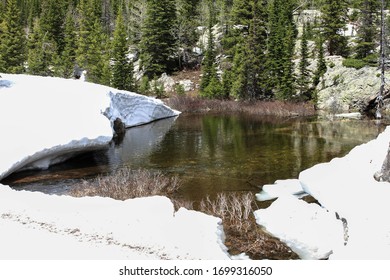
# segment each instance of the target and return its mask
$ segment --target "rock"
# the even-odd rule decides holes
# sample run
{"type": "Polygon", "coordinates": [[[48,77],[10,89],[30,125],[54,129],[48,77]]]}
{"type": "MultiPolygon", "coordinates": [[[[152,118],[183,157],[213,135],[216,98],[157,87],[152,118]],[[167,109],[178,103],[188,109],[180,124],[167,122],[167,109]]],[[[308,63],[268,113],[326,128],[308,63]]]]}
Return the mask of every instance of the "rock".
{"type": "Polygon", "coordinates": [[[164,72],[158,80],[157,79],[158,84],[163,86],[166,93],[167,92],[172,92],[174,90],[175,82],[173,78],[169,76],[165,73],[164,72]]]}
{"type": "Polygon", "coordinates": [[[380,84],[379,71],[376,67],[369,67],[367,66],[360,69],[350,68],[344,67],[342,64],[343,58],[339,56],[331,56],[327,58],[328,70],[323,79],[317,87],[318,93],[318,101],[317,105],[319,109],[332,113],[332,114],[347,113],[351,111],[357,111],[361,112],[365,111],[372,99],[374,99],[379,91],[380,84]]]}
{"type": "Polygon", "coordinates": [[[191,91],[195,89],[194,83],[190,80],[180,80],[179,83],[179,85],[183,86],[184,91],[186,92],[191,91]]]}

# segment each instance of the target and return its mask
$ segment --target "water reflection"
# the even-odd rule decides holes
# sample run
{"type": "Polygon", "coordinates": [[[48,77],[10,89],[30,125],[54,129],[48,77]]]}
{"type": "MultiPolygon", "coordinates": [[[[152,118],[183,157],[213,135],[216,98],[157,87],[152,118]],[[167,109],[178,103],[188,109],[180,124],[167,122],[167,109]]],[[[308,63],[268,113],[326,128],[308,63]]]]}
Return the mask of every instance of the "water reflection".
{"type": "MultiPolygon", "coordinates": [[[[176,119],[168,119],[128,130],[122,144],[92,155],[93,160],[83,160],[53,168],[45,173],[48,177],[44,181],[40,178],[36,184],[28,183],[24,188],[31,188],[32,184],[38,189],[49,182],[48,192],[57,192],[62,187],[70,188],[72,182],[60,180],[53,184],[53,179],[61,177],[61,174],[72,173],[72,179],[109,172],[122,166],[129,166],[134,169],[143,168],[162,171],[180,176],[183,183],[180,195],[195,202],[207,196],[222,192],[258,191],[257,186],[272,183],[277,179],[296,178],[299,172],[320,162],[328,161],[335,157],[344,155],[355,146],[375,138],[384,128],[371,121],[343,120],[331,121],[314,118],[310,119],[286,118],[282,119],[235,115],[226,116],[214,115],[182,115],[176,119]]],[[[31,181],[42,175],[35,173],[27,176],[31,181]]]]}

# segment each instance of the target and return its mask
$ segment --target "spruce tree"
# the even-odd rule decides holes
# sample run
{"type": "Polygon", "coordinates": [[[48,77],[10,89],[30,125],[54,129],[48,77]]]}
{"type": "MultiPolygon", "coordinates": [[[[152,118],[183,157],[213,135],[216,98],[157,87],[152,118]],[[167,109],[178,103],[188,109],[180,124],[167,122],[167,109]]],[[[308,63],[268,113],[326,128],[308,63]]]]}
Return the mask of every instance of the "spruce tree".
{"type": "Polygon", "coordinates": [[[197,15],[198,17],[198,11],[197,6],[200,0],[178,0],[178,20],[177,31],[178,43],[180,51],[179,60],[179,68],[192,67],[191,63],[193,59],[191,56],[193,46],[195,45],[198,38],[198,36],[194,27],[199,25],[197,15]]]}
{"type": "Polygon", "coordinates": [[[266,2],[262,0],[253,0],[251,4],[250,10],[252,14],[249,23],[248,21],[249,34],[242,37],[235,54],[233,64],[233,71],[236,78],[232,85],[232,95],[241,99],[264,99],[267,95],[267,89],[266,82],[268,78],[265,70],[266,60],[265,52],[266,48],[266,17],[266,2]]]}
{"type": "Polygon", "coordinates": [[[6,9],[4,12],[1,35],[0,40],[0,63],[1,71],[11,73],[20,73],[24,72],[24,65],[26,54],[26,43],[25,36],[22,25],[20,21],[20,12],[17,6],[17,0],[7,0],[6,5],[6,9]]]}
{"type": "Polygon", "coordinates": [[[33,75],[50,76],[54,75],[52,69],[56,59],[56,52],[57,48],[55,42],[49,39],[46,32],[43,31],[39,19],[36,19],[32,31],[29,35],[28,42],[28,73],[33,75]]]}
{"type": "Polygon", "coordinates": [[[78,48],[76,54],[76,59],[78,66],[87,71],[87,81],[95,83],[106,84],[106,85],[110,84],[109,49],[109,42],[108,37],[104,34],[103,29],[99,15],[99,10],[94,6],[96,5],[95,0],[81,0],[78,8],[80,20],[79,21],[79,27],[78,48]]]}
{"type": "Polygon", "coordinates": [[[325,0],[321,10],[322,14],[322,22],[323,32],[324,38],[327,43],[327,48],[329,55],[341,55],[345,56],[348,55],[347,44],[347,38],[339,32],[344,29],[346,25],[347,17],[347,10],[348,6],[346,0],[325,0]]]}
{"type": "Polygon", "coordinates": [[[293,12],[295,5],[295,1],[291,0],[284,1],[282,0],[275,0],[271,3],[269,15],[269,23],[268,48],[267,71],[269,76],[267,88],[272,89],[276,98],[281,100],[290,99],[295,93],[293,85],[294,83],[294,69],[293,58],[295,45],[295,41],[297,33],[293,17],[293,12]]]}
{"type": "Polygon", "coordinates": [[[113,54],[112,79],[112,86],[116,88],[130,91],[134,90],[133,65],[130,61],[128,57],[128,51],[129,47],[126,30],[123,17],[122,11],[119,11],[116,21],[113,43],[112,42],[113,54]]]}
{"type": "Polygon", "coordinates": [[[324,41],[320,33],[319,36],[319,37],[316,43],[317,43],[317,67],[314,73],[313,82],[313,86],[315,87],[319,84],[320,80],[323,76],[326,73],[327,69],[326,63],[324,55],[324,49],[323,44],[324,46],[324,41]]]}
{"type": "Polygon", "coordinates": [[[310,71],[308,70],[309,64],[309,60],[308,62],[309,57],[307,33],[307,28],[306,24],[303,24],[303,25],[300,48],[300,61],[298,66],[299,74],[297,81],[299,93],[300,96],[306,99],[311,99],[309,90],[310,86],[310,71]]]}
{"type": "Polygon", "coordinates": [[[357,31],[358,38],[356,42],[356,59],[362,59],[374,53],[376,44],[376,40],[378,36],[377,27],[377,16],[380,4],[378,0],[359,0],[359,3],[361,23],[357,31]]]}
{"type": "Polygon", "coordinates": [[[145,22],[144,20],[143,33],[140,48],[141,53],[140,57],[145,74],[150,78],[152,78],[166,72],[172,71],[174,68],[174,57],[177,51],[177,41],[174,32],[176,25],[176,4],[174,0],[147,0],[147,8],[145,22]]]}
{"type": "Polygon", "coordinates": [[[77,43],[76,30],[75,20],[73,7],[69,6],[65,21],[64,34],[64,49],[61,54],[61,57],[59,69],[59,76],[66,78],[70,78],[73,76],[75,68],[76,60],[77,43]]]}
{"type": "Polygon", "coordinates": [[[216,60],[215,47],[213,30],[212,26],[214,9],[214,5],[213,0],[210,0],[209,5],[210,5],[209,12],[210,13],[208,27],[208,37],[207,48],[203,62],[202,67],[202,78],[200,86],[200,90],[201,96],[209,98],[216,98],[223,95],[222,86],[219,80],[218,73],[217,75],[216,60]]]}
{"type": "Polygon", "coordinates": [[[44,0],[42,6],[42,12],[40,16],[40,27],[45,35],[48,41],[54,41],[57,48],[57,53],[59,54],[63,51],[64,45],[64,31],[63,29],[64,25],[64,21],[66,17],[66,6],[64,6],[64,1],[52,0],[44,0]]]}

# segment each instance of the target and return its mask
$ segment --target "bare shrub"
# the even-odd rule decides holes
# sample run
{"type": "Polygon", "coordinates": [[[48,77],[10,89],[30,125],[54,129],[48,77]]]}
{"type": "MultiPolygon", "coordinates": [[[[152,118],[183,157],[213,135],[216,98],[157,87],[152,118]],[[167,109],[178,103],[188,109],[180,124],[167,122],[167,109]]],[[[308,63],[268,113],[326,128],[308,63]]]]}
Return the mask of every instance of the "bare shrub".
{"type": "Polygon", "coordinates": [[[249,255],[252,259],[296,259],[299,257],[288,247],[278,239],[264,232],[256,222],[253,213],[253,207],[255,204],[254,195],[251,193],[239,194],[218,194],[216,200],[212,200],[208,197],[200,202],[200,211],[219,217],[222,219],[226,236],[225,245],[228,247],[231,254],[238,254],[244,252],[249,255]]]}
{"type": "Polygon", "coordinates": [[[179,178],[175,177],[171,178],[159,172],[153,172],[146,170],[132,170],[128,168],[123,168],[109,175],[103,176],[98,176],[97,178],[89,180],[84,180],[72,190],[69,194],[76,197],[89,196],[95,196],[110,197],[119,200],[124,200],[132,198],[159,195],[170,195],[177,191],[180,186],[179,178]]]}
{"type": "Polygon", "coordinates": [[[223,100],[216,100],[204,99],[195,96],[181,95],[175,95],[166,100],[167,104],[171,107],[184,113],[204,113],[208,112],[213,113],[245,113],[263,116],[278,116],[282,117],[291,116],[311,116],[315,114],[315,109],[313,105],[309,103],[299,102],[269,101],[245,101],[223,100]]]}

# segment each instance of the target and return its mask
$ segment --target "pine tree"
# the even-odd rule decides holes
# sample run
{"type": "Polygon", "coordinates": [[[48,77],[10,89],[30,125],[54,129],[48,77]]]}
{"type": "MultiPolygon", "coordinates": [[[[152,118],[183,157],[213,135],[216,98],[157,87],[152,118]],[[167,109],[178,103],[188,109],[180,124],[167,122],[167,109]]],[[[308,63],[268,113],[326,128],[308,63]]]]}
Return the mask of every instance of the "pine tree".
{"type": "Polygon", "coordinates": [[[314,74],[313,81],[313,86],[315,87],[319,84],[320,80],[323,76],[326,73],[327,69],[326,63],[324,55],[324,46],[323,48],[324,42],[322,37],[320,33],[318,40],[317,41],[317,67],[314,74]]]}
{"type": "Polygon", "coordinates": [[[130,91],[134,90],[133,65],[130,61],[128,57],[128,49],[129,47],[127,38],[126,29],[124,23],[122,11],[121,10],[118,14],[115,27],[113,43],[112,42],[113,50],[113,55],[112,78],[112,86],[116,88],[130,91]]]}
{"type": "Polygon", "coordinates": [[[79,26],[79,31],[78,48],[76,54],[76,59],[78,66],[87,71],[87,81],[95,83],[106,84],[110,84],[109,49],[109,41],[107,35],[104,34],[103,29],[99,15],[99,9],[96,8],[95,0],[81,0],[79,7],[79,15],[80,19],[79,26]]]}
{"type": "Polygon", "coordinates": [[[192,48],[196,43],[198,36],[194,27],[200,25],[198,24],[197,13],[198,13],[197,6],[200,0],[178,0],[178,20],[177,31],[178,43],[180,51],[179,60],[179,68],[194,66],[190,64],[192,59],[191,56],[192,48]]]}
{"type": "Polygon", "coordinates": [[[347,17],[347,2],[344,0],[325,0],[321,10],[322,14],[322,20],[323,32],[324,38],[327,43],[327,48],[329,55],[341,55],[345,56],[348,54],[347,43],[347,38],[339,32],[344,29],[346,25],[347,17]]]}
{"type": "Polygon", "coordinates": [[[357,40],[355,50],[356,48],[356,58],[361,59],[365,58],[371,54],[375,53],[376,40],[378,35],[377,28],[377,14],[379,9],[380,4],[378,0],[360,0],[359,5],[361,13],[360,17],[361,19],[361,24],[358,29],[357,32],[358,39],[357,40]]]}
{"type": "Polygon", "coordinates": [[[145,74],[150,78],[173,70],[174,66],[173,58],[177,50],[177,42],[174,31],[176,27],[176,4],[174,0],[147,0],[147,9],[143,29],[143,35],[140,46],[142,67],[145,71],[145,74]]]}
{"type": "Polygon", "coordinates": [[[24,72],[24,64],[25,60],[26,44],[25,36],[22,25],[20,21],[20,12],[17,6],[17,0],[7,0],[6,5],[6,10],[4,11],[4,15],[0,40],[0,70],[4,72],[13,73],[20,73],[24,72]]]}
{"type": "Polygon", "coordinates": [[[57,50],[55,42],[49,39],[46,32],[43,31],[39,19],[36,19],[32,31],[29,35],[28,42],[28,73],[34,75],[49,76],[53,76],[53,65],[56,59],[56,50],[57,50]]]}
{"type": "Polygon", "coordinates": [[[234,57],[233,66],[233,71],[236,78],[232,85],[231,94],[237,98],[244,99],[262,99],[266,98],[267,92],[266,80],[268,78],[265,70],[266,60],[265,52],[266,48],[266,17],[266,2],[262,0],[253,0],[251,4],[250,10],[252,14],[249,23],[248,21],[249,34],[246,36],[242,36],[234,57]]]}
{"type": "Polygon", "coordinates": [[[44,0],[42,6],[42,12],[40,16],[40,27],[45,35],[48,41],[53,41],[57,47],[57,53],[59,54],[63,51],[64,45],[64,32],[63,28],[64,24],[64,20],[66,15],[66,6],[64,6],[64,1],[52,0],[44,0]]]}
{"type": "Polygon", "coordinates": [[[306,24],[303,24],[303,28],[302,32],[300,48],[300,61],[298,66],[299,74],[297,81],[298,86],[299,94],[301,97],[305,97],[307,99],[311,99],[309,90],[310,86],[310,71],[308,70],[309,64],[308,58],[309,54],[308,48],[307,29],[307,28],[306,24]]]}
{"type": "Polygon", "coordinates": [[[267,64],[267,69],[269,76],[267,88],[273,89],[276,98],[284,100],[292,98],[295,93],[293,85],[294,83],[294,67],[293,58],[295,45],[295,41],[297,33],[293,17],[293,13],[295,1],[291,0],[284,1],[282,0],[275,0],[271,3],[269,17],[268,55],[267,64]]]}
{"type": "Polygon", "coordinates": [[[253,0],[234,0],[233,3],[231,13],[231,18],[232,22],[236,25],[243,25],[247,27],[249,30],[249,25],[253,15],[252,10],[253,4],[253,0]]]}
{"type": "Polygon", "coordinates": [[[76,60],[77,41],[75,20],[73,7],[69,6],[65,21],[64,34],[64,49],[61,54],[61,57],[59,69],[59,76],[66,78],[70,78],[73,76],[75,68],[76,60]]]}
{"type": "Polygon", "coordinates": [[[208,27],[208,37],[207,48],[203,62],[202,69],[202,78],[200,86],[200,90],[201,96],[209,98],[216,98],[223,95],[222,86],[219,80],[216,67],[216,56],[215,51],[214,36],[212,28],[213,17],[212,15],[214,12],[214,4],[212,0],[209,3],[210,7],[209,11],[210,13],[208,27]]]}
{"type": "Polygon", "coordinates": [[[80,0],[78,8],[79,19],[78,26],[79,24],[78,41],[77,43],[78,47],[76,54],[77,54],[77,62],[80,67],[86,69],[89,65],[87,54],[91,44],[91,34],[93,34],[95,21],[99,19],[95,15],[93,5],[93,1],[89,0],[80,0]]]}

